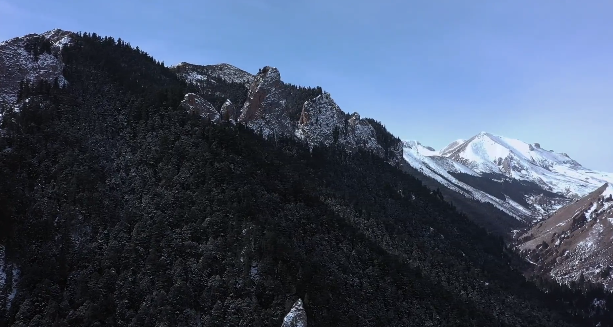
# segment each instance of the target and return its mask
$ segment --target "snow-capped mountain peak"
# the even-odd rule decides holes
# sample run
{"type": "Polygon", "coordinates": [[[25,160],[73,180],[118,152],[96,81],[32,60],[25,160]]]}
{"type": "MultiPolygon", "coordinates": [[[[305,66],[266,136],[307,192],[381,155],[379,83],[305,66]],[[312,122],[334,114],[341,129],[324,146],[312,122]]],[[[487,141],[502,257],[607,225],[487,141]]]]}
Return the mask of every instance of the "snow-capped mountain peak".
{"type": "Polygon", "coordinates": [[[440,154],[444,156],[449,153],[452,152],[464,143],[467,140],[461,139],[457,139],[439,151],[440,154]]]}
{"type": "Polygon", "coordinates": [[[557,153],[545,149],[538,143],[528,143],[515,139],[496,135],[486,132],[481,132],[467,140],[458,139],[439,151],[423,146],[419,141],[407,141],[403,143],[404,157],[410,165],[451,189],[468,196],[493,204],[500,209],[522,220],[533,221],[545,218],[562,206],[570,202],[572,198],[579,198],[599,188],[605,183],[613,183],[613,173],[607,173],[590,170],[584,167],[564,153],[557,153]],[[512,193],[516,200],[524,203],[511,202],[503,198],[512,193]],[[516,186],[509,190],[510,183],[516,186]],[[464,174],[474,176],[466,178],[464,174]],[[498,194],[495,198],[489,195],[498,194]]]}
{"type": "Polygon", "coordinates": [[[530,144],[519,140],[483,132],[476,135],[452,150],[444,152],[443,156],[465,165],[480,174],[501,174],[514,179],[535,182],[546,190],[569,196],[582,196],[592,191],[608,181],[613,181],[613,174],[595,172],[585,168],[566,154],[543,149],[539,143],[530,144]]]}
{"type": "Polygon", "coordinates": [[[433,148],[429,146],[425,146],[420,143],[420,142],[413,140],[403,141],[403,147],[413,149],[415,152],[425,156],[434,156],[439,155],[439,152],[433,148]]]}
{"type": "Polygon", "coordinates": [[[510,157],[516,158],[519,160],[529,162],[534,165],[547,169],[557,165],[567,165],[577,167],[581,165],[565,154],[560,154],[542,149],[539,143],[529,144],[519,140],[496,135],[486,132],[482,132],[460,145],[455,147],[454,151],[449,151],[444,155],[458,160],[471,162],[474,168],[483,172],[500,172],[500,162],[510,157]]]}

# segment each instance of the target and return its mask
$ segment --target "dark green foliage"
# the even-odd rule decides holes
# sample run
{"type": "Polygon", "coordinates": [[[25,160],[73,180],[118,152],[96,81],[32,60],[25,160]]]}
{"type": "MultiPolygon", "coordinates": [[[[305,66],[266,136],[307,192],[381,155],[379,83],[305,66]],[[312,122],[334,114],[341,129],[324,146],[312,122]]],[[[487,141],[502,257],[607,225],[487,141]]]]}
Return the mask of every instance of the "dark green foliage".
{"type": "Polygon", "coordinates": [[[499,235],[510,241],[510,231],[526,227],[526,224],[521,222],[517,219],[508,215],[490,203],[483,203],[475,199],[470,199],[455,191],[449,189],[445,187],[437,181],[423,174],[407,164],[402,164],[401,168],[405,171],[420,179],[426,186],[433,190],[438,188],[446,201],[452,203],[455,208],[469,217],[480,226],[484,228],[489,232],[499,235]]]}
{"type": "Polygon", "coordinates": [[[441,192],[430,192],[420,181],[367,152],[348,153],[335,147],[309,149],[303,144],[283,138],[269,143],[242,126],[210,125],[184,112],[178,105],[188,88],[158,62],[121,41],[84,33],[73,46],[66,47],[68,88],[62,89],[52,84],[37,88],[23,86],[28,99],[18,112],[4,111],[0,155],[1,225],[5,230],[8,260],[20,266],[19,290],[9,310],[0,311],[0,325],[31,326],[278,326],[296,298],[303,298],[311,326],[580,326],[583,321],[543,293],[509,266],[517,258],[500,237],[491,236],[444,200],[441,192]]]}
{"type": "Polygon", "coordinates": [[[298,122],[299,119],[302,112],[303,106],[306,101],[313,99],[322,94],[323,92],[322,88],[318,86],[314,88],[310,87],[306,87],[298,86],[291,84],[287,83],[283,83],[282,92],[283,97],[286,101],[285,106],[291,121],[294,122],[298,122]]]}
{"type": "Polygon", "coordinates": [[[38,60],[39,56],[44,53],[51,54],[51,42],[47,38],[40,36],[35,36],[27,39],[27,41],[25,45],[25,49],[28,54],[33,55],[36,60],[38,60]]]}
{"type": "Polygon", "coordinates": [[[248,91],[244,84],[227,82],[222,79],[217,77],[209,76],[209,80],[206,87],[200,90],[200,93],[203,98],[211,103],[219,111],[228,98],[237,107],[238,111],[246,101],[248,91]]]}
{"type": "Polygon", "coordinates": [[[375,120],[370,118],[364,119],[374,128],[376,136],[377,143],[381,145],[385,152],[384,154],[386,159],[392,159],[394,156],[394,150],[402,149],[401,140],[397,137],[390,133],[381,122],[375,120]]]}

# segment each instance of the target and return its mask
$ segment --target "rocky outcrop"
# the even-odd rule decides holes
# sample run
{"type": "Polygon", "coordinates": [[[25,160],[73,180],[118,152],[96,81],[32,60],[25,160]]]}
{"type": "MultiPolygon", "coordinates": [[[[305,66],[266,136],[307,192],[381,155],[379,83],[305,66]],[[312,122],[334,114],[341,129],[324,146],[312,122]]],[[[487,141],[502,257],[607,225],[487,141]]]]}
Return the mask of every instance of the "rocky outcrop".
{"type": "Polygon", "coordinates": [[[205,65],[196,65],[184,62],[183,62],[175,66],[169,68],[177,74],[177,75],[189,83],[194,84],[201,89],[205,88],[216,83],[214,79],[217,78],[229,83],[235,83],[242,84],[248,87],[254,79],[253,75],[247,72],[229,64],[205,65]]]}
{"type": "Polygon", "coordinates": [[[613,290],[613,278],[608,272],[613,265],[613,244],[611,240],[613,236],[613,199],[609,200],[613,194],[613,187],[606,184],[600,188],[575,202],[560,209],[549,218],[535,225],[528,231],[519,237],[519,249],[533,262],[537,264],[536,268],[540,274],[547,274],[562,283],[566,283],[584,278],[592,282],[601,284],[608,288],[613,290]]]}
{"type": "Polygon", "coordinates": [[[221,121],[234,123],[238,120],[239,112],[234,104],[228,99],[223,105],[222,104],[220,115],[221,113],[221,121]]]}
{"type": "Polygon", "coordinates": [[[248,96],[246,101],[242,108],[238,121],[244,124],[259,133],[265,138],[277,136],[291,136],[293,127],[287,111],[285,107],[285,99],[283,98],[282,85],[279,70],[273,67],[266,66],[256,75],[249,88],[248,96]]]}
{"type": "Polygon", "coordinates": [[[17,293],[17,281],[18,281],[20,272],[18,268],[7,260],[6,255],[5,247],[2,245],[0,245],[0,312],[3,310],[8,310],[17,293]]]}
{"type": "Polygon", "coordinates": [[[383,148],[378,144],[374,128],[367,121],[360,118],[359,114],[355,113],[349,116],[344,113],[331,97],[329,93],[325,92],[323,94],[305,103],[300,118],[296,132],[296,136],[310,144],[311,146],[320,145],[328,146],[332,144],[337,144],[342,145],[351,150],[355,150],[359,148],[370,150],[383,157],[383,148]]]}
{"type": "Polygon", "coordinates": [[[328,146],[334,143],[338,143],[341,137],[341,131],[344,136],[347,130],[345,114],[336,104],[331,98],[329,93],[325,92],[311,101],[304,102],[303,109],[298,123],[298,127],[296,134],[299,138],[307,142],[312,145],[323,145],[328,146]]]}
{"type": "Polygon", "coordinates": [[[304,309],[303,304],[301,299],[298,299],[293,306],[289,313],[285,317],[281,326],[282,327],[307,327],[307,319],[306,312],[304,309]]]}
{"type": "Polygon", "coordinates": [[[193,93],[187,93],[180,105],[190,112],[198,115],[211,122],[215,123],[220,121],[220,115],[211,103],[208,102],[198,95],[193,93]]]}
{"type": "Polygon", "coordinates": [[[57,79],[60,87],[67,83],[62,74],[64,66],[61,56],[61,50],[63,46],[70,43],[73,33],[57,29],[41,34],[30,34],[23,37],[14,38],[10,40],[0,43],[0,104],[5,103],[11,104],[16,102],[19,91],[19,82],[26,80],[34,83],[42,79],[51,82],[57,79]]]}
{"type": "MultiPolygon", "coordinates": [[[[245,125],[266,138],[295,136],[312,146],[319,145],[327,146],[336,143],[353,152],[360,148],[371,151],[395,164],[402,160],[402,146],[399,140],[393,144],[381,144],[377,141],[383,135],[377,135],[377,131],[369,121],[360,117],[357,113],[349,115],[341,110],[328,93],[320,91],[311,97],[305,95],[312,91],[302,89],[283,83],[278,69],[267,65],[254,76],[237,73],[234,80],[227,77],[228,81],[241,81],[250,82],[248,87],[246,101],[240,105],[228,100],[222,105],[219,120],[245,125]]],[[[222,94],[211,93],[215,88],[212,83],[216,83],[211,72],[228,71],[239,70],[233,66],[215,65],[216,69],[209,67],[182,63],[172,68],[177,74],[188,82],[200,86],[200,93],[215,96],[226,96],[222,94]]],[[[185,99],[186,106],[193,110],[195,100],[185,99]]],[[[212,110],[207,110],[212,121],[217,121],[212,110]]],[[[380,133],[388,134],[382,126],[380,133]]],[[[384,139],[390,139],[391,135],[385,135],[384,139]]]]}

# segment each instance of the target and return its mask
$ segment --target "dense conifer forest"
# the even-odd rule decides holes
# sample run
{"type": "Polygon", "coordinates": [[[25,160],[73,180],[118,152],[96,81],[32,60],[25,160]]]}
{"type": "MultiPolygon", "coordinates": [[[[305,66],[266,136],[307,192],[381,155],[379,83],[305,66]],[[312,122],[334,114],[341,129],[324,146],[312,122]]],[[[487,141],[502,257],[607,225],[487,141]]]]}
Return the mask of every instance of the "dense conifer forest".
{"type": "MultiPolygon", "coordinates": [[[[590,299],[607,296],[582,284],[583,293],[540,280],[540,287],[522,277],[517,258],[500,237],[488,233],[446,201],[441,192],[433,192],[416,179],[368,152],[349,153],[338,147],[309,147],[292,139],[265,140],[239,124],[209,124],[178,106],[185,93],[198,91],[177,78],[166,66],[120,40],[83,33],[62,51],[68,85],[62,88],[58,83],[22,83],[19,108],[3,107],[0,146],[0,241],[5,247],[7,260],[19,267],[18,290],[14,299],[0,299],[0,326],[281,326],[282,319],[297,298],[303,299],[310,326],[584,326],[598,322],[611,324],[603,309],[594,309],[590,299]]],[[[246,87],[235,84],[224,89],[236,104],[245,99],[246,87]]],[[[321,93],[321,89],[292,88],[293,92],[321,93]]],[[[217,107],[226,99],[212,99],[217,107]]]]}

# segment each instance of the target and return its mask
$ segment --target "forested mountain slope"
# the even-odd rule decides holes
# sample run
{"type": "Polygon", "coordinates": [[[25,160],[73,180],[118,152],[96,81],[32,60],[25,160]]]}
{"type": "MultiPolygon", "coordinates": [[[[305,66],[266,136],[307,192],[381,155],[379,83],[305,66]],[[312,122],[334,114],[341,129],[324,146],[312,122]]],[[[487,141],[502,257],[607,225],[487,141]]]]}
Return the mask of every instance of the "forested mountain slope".
{"type": "Polygon", "coordinates": [[[6,276],[0,295],[0,326],[278,326],[297,299],[302,298],[310,326],[584,326],[586,321],[568,312],[570,306],[540,291],[512,267],[517,258],[504,244],[501,238],[490,235],[415,178],[390,165],[381,155],[358,148],[351,151],[336,143],[323,147],[284,137],[264,139],[243,125],[228,123],[212,124],[181,106],[185,94],[200,91],[142,52],[114,39],[85,34],[76,36],[62,50],[64,86],[48,81],[20,87],[18,106],[3,107],[0,144],[0,230],[5,253],[1,267],[6,276]]]}

